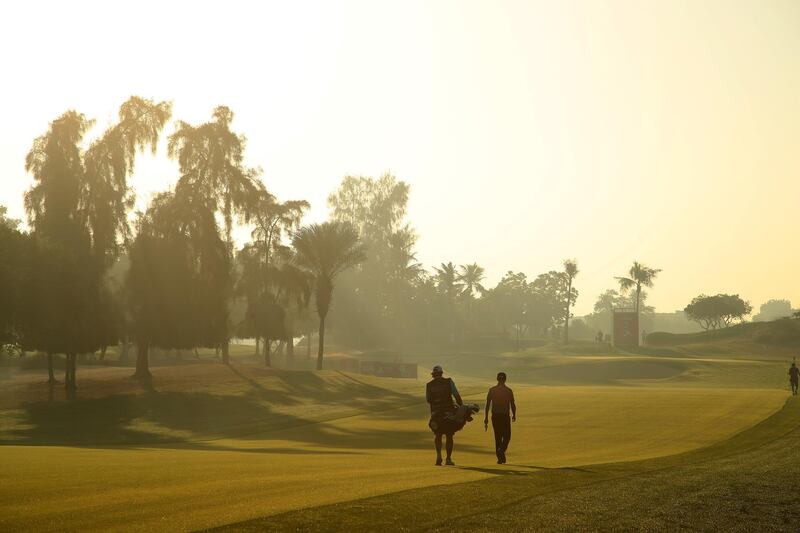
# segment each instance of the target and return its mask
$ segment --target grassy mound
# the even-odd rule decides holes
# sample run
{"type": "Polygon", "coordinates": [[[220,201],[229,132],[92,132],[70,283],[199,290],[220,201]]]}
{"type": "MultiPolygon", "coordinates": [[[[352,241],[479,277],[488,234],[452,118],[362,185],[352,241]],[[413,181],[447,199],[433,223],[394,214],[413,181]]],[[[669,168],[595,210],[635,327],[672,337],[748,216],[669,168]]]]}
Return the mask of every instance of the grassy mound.
{"type": "Polygon", "coordinates": [[[740,324],[721,329],[689,334],[675,334],[660,332],[652,333],[647,336],[648,345],[661,346],[694,345],[698,344],[723,342],[727,350],[734,343],[739,343],[746,347],[753,343],[786,348],[800,348],[800,320],[786,318],[770,322],[756,322],[740,324]]]}

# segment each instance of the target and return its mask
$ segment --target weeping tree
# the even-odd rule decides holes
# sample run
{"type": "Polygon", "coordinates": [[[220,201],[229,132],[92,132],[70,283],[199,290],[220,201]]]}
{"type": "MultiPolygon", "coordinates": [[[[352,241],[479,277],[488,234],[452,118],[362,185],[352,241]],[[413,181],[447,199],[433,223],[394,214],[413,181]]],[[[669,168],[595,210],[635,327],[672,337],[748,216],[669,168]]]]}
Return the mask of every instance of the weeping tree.
{"type": "Polygon", "coordinates": [[[317,359],[317,370],[322,370],[324,347],[325,321],[329,311],[333,295],[335,279],[340,273],[361,263],[366,260],[366,254],[357,232],[351,224],[344,222],[327,222],[320,224],[312,224],[301,228],[294,236],[293,244],[297,254],[298,265],[310,274],[314,285],[314,297],[319,320],[319,339],[317,359]]]}
{"type": "MultiPolygon", "coordinates": [[[[218,106],[213,112],[211,121],[195,126],[182,121],[178,122],[176,131],[169,137],[168,152],[170,157],[177,160],[180,168],[180,176],[176,189],[176,195],[189,197],[214,213],[221,215],[224,222],[224,240],[227,249],[228,263],[232,263],[233,251],[232,231],[234,215],[248,223],[261,198],[265,196],[264,186],[258,178],[260,170],[244,166],[245,137],[230,130],[230,126],[234,116],[232,111],[224,106],[218,106]]],[[[228,365],[229,359],[228,348],[227,301],[222,304],[226,311],[224,339],[221,343],[223,362],[228,365]]],[[[213,282],[226,287],[231,286],[231,271],[217,272],[220,277],[213,282]]]]}
{"type": "Polygon", "coordinates": [[[138,231],[130,250],[131,264],[127,281],[133,333],[137,346],[136,378],[149,379],[149,348],[154,347],[165,349],[191,349],[200,346],[216,346],[227,338],[227,303],[230,295],[228,284],[219,282],[230,269],[226,245],[220,236],[212,207],[195,198],[167,191],[155,197],[147,211],[138,221],[138,231]]]}
{"type": "Polygon", "coordinates": [[[94,257],[99,269],[106,270],[119,253],[121,244],[128,242],[130,235],[128,215],[133,206],[135,198],[134,191],[128,186],[128,177],[133,173],[137,154],[147,150],[155,155],[160,134],[171,115],[171,102],[156,103],[149,100],[134,96],[120,106],[118,121],[87,149],[85,156],[85,175],[81,190],[82,214],[90,230],[94,257]]]}
{"type": "Polygon", "coordinates": [[[36,347],[50,354],[63,352],[67,358],[64,387],[74,391],[77,353],[93,352],[109,340],[101,318],[110,305],[106,300],[110,293],[102,288],[103,276],[128,234],[127,214],[132,205],[132,194],[127,181],[134,168],[136,154],[148,148],[155,151],[159,135],[171,113],[171,105],[165,102],[157,103],[138,97],[132,97],[120,107],[119,120],[85,151],[81,148],[84,136],[95,123],[76,111],[69,111],[51,123],[47,132],[35,140],[26,158],[26,170],[33,175],[34,184],[25,194],[25,207],[37,245],[36,253],[38,297],[35,301],[37,319],[32,327],[31,338],[35,339],[36,347]]]}

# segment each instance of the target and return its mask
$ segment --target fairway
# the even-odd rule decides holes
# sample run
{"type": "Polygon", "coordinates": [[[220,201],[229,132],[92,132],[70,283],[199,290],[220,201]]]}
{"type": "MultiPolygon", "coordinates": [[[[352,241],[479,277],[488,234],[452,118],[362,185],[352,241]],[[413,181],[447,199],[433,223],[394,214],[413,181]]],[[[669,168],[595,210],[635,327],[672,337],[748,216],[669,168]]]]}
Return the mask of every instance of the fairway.
{"type": "MultiPolygon", "coordinates": [[[[377,378],[333,372],[270,371],[240,363],[229,369],[213,364],[154,368],[154,390],[141,390],[118,369],[87,370],[84,397],[73,410],[68,402],[14,404],[6,397],[0,428],[3,443],[0,476],[0,529],[39,531],[114,529],[125,523],[125,530],[190,530],[212,527],[278,513],[423,487],[481,480],[523,468],[531,470],[648,459],[692,450],[720,442],[772,415],[783,405],[787,394],[782,390],[717,387],[711,379],[702,385],[696,382],[637,385],[525,385],[513,383],[519,409],[506,466],[495,465],[492,434],[483,431],[482,416],[456,435],[455,467],[433,467],[432,435],[426,426],[428,413],[422,381],[377,378]],[[124,393],[105,398],[107,387],[124,393]]],[[[465,399],[482,404],[488,382],[461,375],[458,382],[465,399]]],[[[42,385],[21,376],[14,379],[19,396],[42,385]]]]}

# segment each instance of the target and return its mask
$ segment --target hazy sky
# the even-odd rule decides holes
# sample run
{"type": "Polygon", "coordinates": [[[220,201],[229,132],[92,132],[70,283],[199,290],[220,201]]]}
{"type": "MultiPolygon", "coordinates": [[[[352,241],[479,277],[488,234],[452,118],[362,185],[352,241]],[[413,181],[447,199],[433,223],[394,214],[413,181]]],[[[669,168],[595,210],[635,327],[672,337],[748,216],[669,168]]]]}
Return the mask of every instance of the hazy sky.
{"type": "MultiPolygon", "coordinates": [[[[235,129],[248,135],[248,163],[263,167],[266,186],[281,199],[305,198],[312,203],[311,221],[327,217],[326,198],[345,174],[379,175],[387,170],[411,184],[410,219],[420,234],[417,253],[424,264],[479,262],[493,285],[507,269],[533,274],[560,267],[561,259],[575,257],[580,265],[578,313],[589,312],[598,292],[614,286],[613,276],[623,274],[634,259],[663,270],[650,300],[661,312],[679,309],[698,293],[735,292],[757,305],[770,298],[789,298],[800,305],[798,218],[800,191],[800,1],[788,0],[541,2],[527,1],[333,2],[160,2],[13,2],[4,6],[0,24],[0,93],[3,107],[0,140],[0,202],[22,218],[22,193],[30,184],[22,165],[33,138],[45,131],[49,121],[72,107],[104,124],[130,94],[174,101],[174,117],[192,122],[207,121],[214,106],[225,103],[236,112],[235,129]]],[[[173,185],[177,169],[161,154],[140,160],[133,182],[144,206],[150,193],[173,185]]]]}

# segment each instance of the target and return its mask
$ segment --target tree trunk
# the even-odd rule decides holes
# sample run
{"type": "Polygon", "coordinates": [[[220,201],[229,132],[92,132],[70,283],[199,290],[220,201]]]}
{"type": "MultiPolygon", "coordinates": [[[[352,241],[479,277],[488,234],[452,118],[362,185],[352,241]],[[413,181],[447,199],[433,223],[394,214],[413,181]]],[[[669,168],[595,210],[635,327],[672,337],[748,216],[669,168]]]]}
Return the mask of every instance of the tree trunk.
{"type": "Polygon", "coordinates": [[[310,328],[307,334],[307,343],[306,356],[309,360],[311,357],[311,350],[312,336],[313,332],[310,328]]]}
{"type": "Polygon", "coordinates": [[[137,346],[136,369],[134,377],[140,379],[150,379],[152,376],[149,370],[149,345],[144,342],[139,342],[137,346]]]}
{"type": "Polygon", "coordinates": [[[229,342],[227,339],[222,345],[222,360],[223,364],[227,365],[230,363],[229,354],[229,342]]]}
{"type": "Polygon", "coordinates": [[[69,391],[74,391],[76,388],[76,368],[77,354],[73,353],[66,354],[65,381],[65,388],[69,391]]]}
{"type": "Polygon", "coordinates": [[[569,344],[569,328],[570,308],[571,282],[568,284],[567,299],[566,305],[565,328],[565,333],[564,340],[565,344],[569,344]]]}
{"type": "Polygon", "coordinates": [[[271,341],[265,337],[264,344],[264,361],[266,367],[271,367],[271,341]]]}
{"type": "Polygon", "coordinates": [[[255,355],[257,358],[260,354],[260,337],[258,336],[256,336],[255,341],[256,339],[255,350],[255,355]]]}
{"type": "Polygon", "coordinates": [[[286,340],[286,364],[290,369],[293,365],[294,353],[294,346],[293,337],[289,336],[286,340]]]}
{"type": "Polygon", "coordinates": [[[320,316],[319,333],[318,347],[317,364],[317,370],[322,370],[323,357],[324,345],[325,323],[325,318],[320,316]]]}
{"type": "Polygon", "coordinates": [[[47,353],[48,373],[48,383],[53,384],[57,382],[54,375],[53,358],[53,354],[49,352],[47,353]]]}
{"type": "Polygon", "coordinates": [[[105,355],[106,355],[107,347],[108,346],[104,345],[101,347],[100,356],[100,361],[104,361],[105,355]]]}

